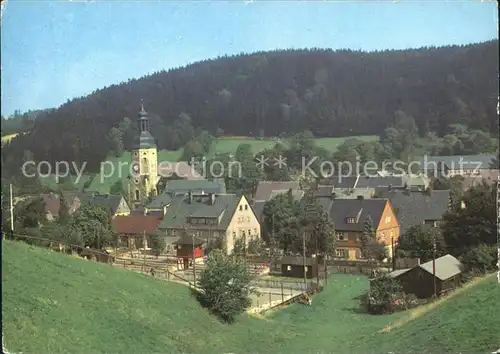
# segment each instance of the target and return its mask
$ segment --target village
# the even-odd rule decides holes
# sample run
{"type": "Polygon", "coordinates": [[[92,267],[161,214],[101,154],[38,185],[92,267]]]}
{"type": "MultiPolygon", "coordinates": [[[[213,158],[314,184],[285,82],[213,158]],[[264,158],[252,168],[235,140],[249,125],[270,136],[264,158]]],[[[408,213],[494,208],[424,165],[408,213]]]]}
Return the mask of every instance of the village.
{"type": "MultiPolygon", "coordinates": [[[[453,207],[452,193],[450,189],[432,190],[433,179],[460,177],[461,188],[465,191],[475,186],[498,183],[498,169],[491,169],[492,156],[435,156],[425,163],[435,169],[426,169],[427,173],[406,174],[375,170],[368,174],[330,177],[305,186],[299,181],[259,181],[252,196],[248,197],[241,193],[227,193],[224,179],[204,179],[187,161],[174,163],[176,172],[167,177],[157,175],[158,160],[155,140],[150,131],[149,115],[142,106],[138,116],[140,132],[131,162],[135,174],[129,177],[128,195],[101,194],[94,192],[64,192],[64,196],[56,193],[41,194],[47,220],[58,220],[62,200],[69,215],[76,213],[85,202],[102,207],[109,215],[117,241],[97,248],[90,245],[73,250],[81,257],[111,264],[169,281],[177,282],[195,288],[212,249],[218,248],[227,253],[243,257],[252,277],[252,285],[259,294],[253,294],[249,312],[260,312],[295,301],[311,302],[310,296],[325,286],[331,273],[363,274],[373,278],[383,274],[398,280],[405,291],[423,299],[436,298],[460,286],[463,267],[458,259],[440,249],[436,256],[436,238],[432,249],[427,250],[430,256],[423,260],[411,255],[396,255],[400,236],[416,228],[438,229],[444,217],[453,207]],[[277,227],[274,223],[282,225],[284,221],[279,209],[274,213],[269,205],[281,197],[298,204],[308,196],[332,225],[330,249],[319,251],[317,239],[316,246],[305,247],[312,242],[311,231],[302,232],[303,246],[287,252],[281,247],[291,247],[272,239],[277,227]],[[367,232],[367,226],[373,245],[362,245],[367,232]]],[[[468,207],[462,199],[456,207],[461,210],[468,207]]],[[[62,251],[61,244],[54,249],[62,251]]]]}

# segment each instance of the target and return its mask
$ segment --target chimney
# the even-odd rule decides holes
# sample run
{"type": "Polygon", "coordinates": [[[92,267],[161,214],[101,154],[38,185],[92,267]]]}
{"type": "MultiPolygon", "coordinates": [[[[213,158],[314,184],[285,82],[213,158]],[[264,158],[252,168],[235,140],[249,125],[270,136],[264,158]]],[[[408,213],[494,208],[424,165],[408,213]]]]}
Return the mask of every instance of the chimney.
{"type": "Polygon", "coordinates": [[[357,200],[364,200],[364,196],[362,195],[358,195],[357,198],[357,200]]]}
{"type": "Polygon", "coordinates": [[[188,193],[188,200],[189,204],[192,204],[193,198],[192,192],[191,189],[188,193]]]}
{"type": "Polygon", "coordinates": [[[210,205],[214,205],[215,203],[215,194],[213,193],[209,193],[209,201],[210,205]]]}

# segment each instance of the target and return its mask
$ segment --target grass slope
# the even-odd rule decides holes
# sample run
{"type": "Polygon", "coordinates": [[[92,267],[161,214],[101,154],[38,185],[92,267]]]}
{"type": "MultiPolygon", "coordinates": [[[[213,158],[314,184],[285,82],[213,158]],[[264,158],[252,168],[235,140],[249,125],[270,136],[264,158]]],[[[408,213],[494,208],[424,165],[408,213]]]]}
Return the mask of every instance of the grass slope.
{"type": "Polygon", "coordinates": [[[65,352],[120,352],[124,353],[139,352],[216,352],[220,353],[265,352],[416,352],[490,352],[500,346],[497,327],[500,309],[497,303],[500,291],[495,277],[488,277],[423,313],[418,309],[420,316],[415,316],[415,311],[385,316],[371,316],[357,312],[357,297],[368,287],[366,277],[345,275],[333,275],[325,291],[315,296],[311,307],[296,304],[284,309],[259,318],[243,316],[233,325],[222,325],[197,304],[186,287],[156,279],[122,269],[70,257],[11,241],[2,241],[2,318],[7,348],[11,351],[60,353],[65,352]],[[388,332],[383,332],[390,324],[403,324],[388,332]]]}

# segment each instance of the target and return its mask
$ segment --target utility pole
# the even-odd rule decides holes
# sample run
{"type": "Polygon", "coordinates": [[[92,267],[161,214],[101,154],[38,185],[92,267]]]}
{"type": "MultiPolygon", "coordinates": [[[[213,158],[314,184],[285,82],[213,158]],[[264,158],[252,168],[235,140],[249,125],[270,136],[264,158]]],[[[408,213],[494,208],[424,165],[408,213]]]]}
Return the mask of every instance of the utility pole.
{"type": "Polygon", "coordinates": [[[318,289],[320,284],[319,267],[318,250],[318,230],[316,229],[315,239],[316,257],[316,267],[317,283],[318,289]]]}
{"type": "Polygon", "coordinates": [[[143,230],[143,270],[146,271],[146,239],[145,230],[143,230]]]}
{"type": "Polygon", "coordinates": [[[391,235],[391,249],[392,269],[394,271],[396,267],[395,253],[394,244],[394,235],[391,235]]]}
{"type": "Polygon", "coordinates": [[[304,276],[304,283],[305,291],[307,288],[307,276],[306,271],[307,267],[306,258],[305,238],[305,232],[303,232],[303,256],[304,270],[303,268],[304,276]]]}
{"type": "Polygon", "coordinates": [[[195,290],[196,288],[196,267],[195,262],[196,264],[195,251],[195,242],[194,231],[192,234],[192,253],[193,271],[193,283],[195,290]]]}
{"type": "Polygon", "coordinates": [[[433,242],[433,268],[434,292],[434,296],[436,299],[437,295],[437,291],[436,274],[436,267],[435,263],[436,255],[436,240],[434,235],[433,242]]]}
{"type": "Polygon", "coordinates": [[[14,211],[13,202],[13,187],[11,183],[10,186],[10,228],[11,238],[13,238],[14,228],[14,216],[13,209],[14,211]]]}

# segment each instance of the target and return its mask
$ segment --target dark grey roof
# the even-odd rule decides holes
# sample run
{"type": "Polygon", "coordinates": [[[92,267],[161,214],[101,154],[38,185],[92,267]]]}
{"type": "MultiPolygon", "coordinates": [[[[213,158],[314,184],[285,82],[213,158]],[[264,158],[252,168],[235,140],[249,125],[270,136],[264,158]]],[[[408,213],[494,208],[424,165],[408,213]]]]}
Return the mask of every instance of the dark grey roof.
{"type": "Polygon", "coordinates": [[[266,201],[272,198],[273,191],[280,191],[281,194],[284,190],[286,194],[286,192],[291,189],[293,192],[299,190],[300,188],[299,182],[295,181],[260,181],[257,186],[256,191],[254,197],[254,201],[266,201]]]}
{"type": "Polygon", "coordinates": [[[359,177],[355,176],[334,176],[330,178],[330,183],[336,188],[354,188],[359,177]]]}
{"type": "Polygon", "coordinates": [[[160,229],[181,229],[188,226],[188,217],[193,216],[203,218],[219,218],[219,225],[198,224],[190,226],[196,229],[219,230],[226,230],[237,207],[241,197],[234,194],[218,194],[214,195],[214,203],[211,204],[209,195],[192,195],[192,200],[190,201],[189,195],[181,194],[174,197],[162,221],[159,226],[160,229]]]}
{"type": "Polygon", "coordinates": [[[92,193],[93,194],[87,193],[82,194],[80,198],[81,202],[88,202],[102,206],[104,209],[112,214],[115,214],[119,207],[120,203],[123,199],[122,195],[103,195],[92,193]]]}
{"type": "Polygon", "coordinates": [[[190,191],[198,193],[204,192],[205,193],[226,193],[226,188],[224,180],[216,180],[212,181],[206,180],[188,180],[182,179],[180,180],[170,180],[167,184],[165,190],[166,193],[171,193],[173,192],[178,193],[182,192],[186,193],[190,191]]]}
{"type": "Polygon", "coordinates": [[[400,224],[400,233],[403,234],[412,226],[423,224],[425,220],[436,221],[442,219],[443,214],[445,214],[449,208],[450,202],[450,190],[435,190],[428,194],[425,192],[413,192],[401,190],[390,190],[387,188],[377,188],[375,193],[377,197],[386,198],[390,200],[400,224]]]}
{"type": "Polygon", "coordinates": [[[253,207],[255,213],[260,223],[264,222],[263,221],[263,212],[266,201],[256,201],[258,202],[254,202],[252,207],[253,207]]]}
{"type": "Polygon", "coordinates": [[[494,155],[458,155],[454,156],[424,156],[419,162],[421,170],[435,170],[437,162],[441,163],[448,168],[451,169],[457,170],[461,168],[466,169],[489,169],[491,168],[490,164],[495,157],[494,155]]]}
{"type": "Polygon", "coordinates": [[[364,223],[368,216],[370,216],[373,222],[373,226],[376,228],[379,224],[387,201],[387,199],[365,199],[361,200],[355,199],[334,199],[329,214],[333,221],[334,222],[335,230],[340,231],[363,231],[364,223]],[[358,222],[352,223],[347,223],[347,218],[354,218],[358,222]]]}
{"type": "Polygon", "coordinates": [[[184,245],[194,245],[195,247],[203,244],[205,242],[195,236],[191,235],[190,234],[189,236],[187,232],[182,232],[180,236],[178,238],[173,244],[184,245]]]}
{"type": "Polygon", "coordinates": [[[386,187],[391,186],[394,188],[400,188],[404,187],[405,183],[403,176],[373,176],[375,177],[367,176],[360,176],[354,188],[369,188],[386,187]]]}
{"type": "MultiPolygon", "coordinates": [[[[279,262],[283,265],[304,265],[304,258],[299,256],[283,256],[279,262]]],[[[310,257],[306,257],[305,263],[310,266],[314,264],[315,264],[315,258],[310,257]]]]}
{"type": "Polygon", "coordinates": [[[154,198],[146,207],[150,209],[159,208],[170,204],[176,195],[184,195],[190,192],[197,194],[208,194],[212,193],[221,194],[226,193],[226,188],[224,180],[216,180],[212,181],[201,179],[203,180],[193,180],[181,179],[179,180],[172,180],[168,181],[166,187],[163,192],[154,198]]]}
{"type": "Polygon", "coordinates": [[[323,212],[327,213],[328,215],[330,214],[330,210],[332,206],[333,202],[333,200],[331,197],[325,196],[319,196],[317,197],[316,198],[316,203],[319,204],[322,208],[323,212]]]}

